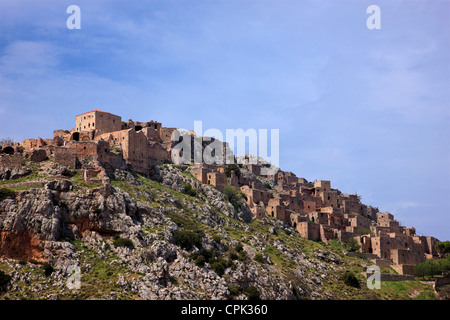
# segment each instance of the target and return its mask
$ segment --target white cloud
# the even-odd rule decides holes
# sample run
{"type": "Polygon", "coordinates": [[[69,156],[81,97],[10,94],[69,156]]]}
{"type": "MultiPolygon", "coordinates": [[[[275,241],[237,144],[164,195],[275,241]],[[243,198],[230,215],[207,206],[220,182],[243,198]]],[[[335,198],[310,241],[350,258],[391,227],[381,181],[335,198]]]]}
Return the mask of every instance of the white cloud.
{"type": "Polygon", "coordinates": [[[29,76],[33,75],[44,74],[58,65],[59,61],[58,56],[60,54],[60,50],[55,46],[49,43],[33,41],[24,41],[20,40],[12,43],[6,47],[3,54],[0,58],[0,75],[7,76],[29,76]]]}

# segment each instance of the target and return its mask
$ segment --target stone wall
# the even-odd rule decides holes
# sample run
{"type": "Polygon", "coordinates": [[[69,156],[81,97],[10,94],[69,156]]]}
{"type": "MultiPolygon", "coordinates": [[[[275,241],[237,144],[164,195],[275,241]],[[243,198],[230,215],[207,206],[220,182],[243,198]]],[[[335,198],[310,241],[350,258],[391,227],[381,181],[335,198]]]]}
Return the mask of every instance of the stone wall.
{"type": "Polygon", "coordinates": [[[40,162],[45,161],[48,157],[48,153],[46,149],[33,149],[30,151],[29,158],[30,160],[34,162],[40,162]]]}
{"type": "Polygon", "coordinates": [[[212,173],[207,173],[207,183],[212,185],[218,189],[218,190],[222,191],[225,185],[227,185],[227,182],[225,174],[218,172],[210,172],[212,173]]]}
{"type": "Polygon", "coordinates": [[[320,233],[320,225],[316,223],[314,223],[307,221],[309,222],[299,222],[297,225],[297,231],[300,233],[301,237],[311,240],[316,241],[321,240],[320,233]]]}
{"type": "Polygon", "coordinates": [[[425,260],[425,258],[422,252],[416,250],[398,249],[391,249],[391,260],[392,260],[394,264],[399,264],[414,265],[425,260]]]}
{"type": "MultiPolygon", "coordinates": [[[[389,274],[381,273],[380,276],[380,281],[399,281],[414,280],[414,276],[410,275],[396,274],[389,274]]],[[[362,274],[367,278],[369,276],[373,275],[373,273],[369,274],[365,273],[362,274]]]]}
{"type": "Polygon", "coordinates": [[[160,131],[160,137],[163,142],[171,142],[172,136],[173,131],[177,130],[177,128],[170,128],[162,127],[160,131]]]}
{"type": "MultiPolygon", "coordinates": [[[[398,274],[397,276],[404,275],[409,275],[413,278],[406,280],[413,280],[414,278],[414,265],[407,265],[404,264],[400,265],[391,265],[391,268],[395,270],[398,274]]],[[[392,281],[396,281],[394,280],[389,280],[392,281]]]]}
{"type": "Polygon", "coordinates": [[[55,163],[72,168],[76,168],[77,164],[76,149],[72,147],[56,147],[54,153],[54,159],[55,163]]]}
{"type": "Polygon", "coordinates": [[[0,167],[9,167],[7,168],[21,167],[22,165],[22,155],[20,154],[15,154],[11,155],[5,154],[0,154],[0,167]]]}

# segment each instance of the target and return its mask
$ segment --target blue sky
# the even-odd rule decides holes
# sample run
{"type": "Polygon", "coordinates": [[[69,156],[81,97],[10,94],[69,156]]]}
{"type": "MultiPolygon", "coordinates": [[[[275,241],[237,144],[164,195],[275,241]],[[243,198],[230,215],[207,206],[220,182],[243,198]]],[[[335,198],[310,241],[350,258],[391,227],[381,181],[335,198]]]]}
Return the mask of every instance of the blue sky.
{"type": "Polygon", "coordinates": [[[12,137],[18,141],[34,137],[50,138],[54,129],[73,128],[75,115],[93,109],[100,109],[139,121],[158,120],[165,126],[193,129],[194,120],[202,120],[204,128],[280,129],[280,167],[309,180],[320,179],[331,180],[332,186],[346,193],[359,193],[364,203],[392,213],[405,226],[414,226],[419,234],[435,236],[441,240],[450,240],[450,1],[250,1],[186,0],[182,1],[54,0],[1,0],[0,8],[0,137],[12,137]],[[81,8],[81,30],[66,29],[67,7],[73,3],[81,8]],[[374,3],[381,8],[381,30],[368,30],[366,8],[374,3]]]}

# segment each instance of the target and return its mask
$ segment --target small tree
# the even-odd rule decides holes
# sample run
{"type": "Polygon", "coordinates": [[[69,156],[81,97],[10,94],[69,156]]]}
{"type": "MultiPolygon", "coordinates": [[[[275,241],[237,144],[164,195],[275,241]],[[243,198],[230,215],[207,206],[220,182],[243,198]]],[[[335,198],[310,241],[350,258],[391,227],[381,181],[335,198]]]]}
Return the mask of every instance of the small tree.
{"type": "Polygon", "coordinates": [[[437,261],[429,259],[428,258],[425,262],[429,271],[429,276],[430,274],[433,278],[436,274],[437,275],[442,273],[440,267],[439,263],[437,261]]]}
{"type": "Polygon", "coordinates": [[[437,242],[435,245],[435,247],[438,252],[440,256],[444,256],[450,253],[450,241],[444,241],[442,242],[437,242]]]}
{"type": "Polygon", "coordinates": [[[440,268],[443,276],[448,276],[450,271],[450,256],[447,256],[447,258],[438,260],[437,262],[440,264],[440,268]]]}
{"type": "Polygon", "coordinates": [[[426,275],[428,275],[427,267],[425,263],[426,262],[420,262],[414,266],[414,272],[415,276],[420,277],[421,277],[424,279],[426,275]]]}

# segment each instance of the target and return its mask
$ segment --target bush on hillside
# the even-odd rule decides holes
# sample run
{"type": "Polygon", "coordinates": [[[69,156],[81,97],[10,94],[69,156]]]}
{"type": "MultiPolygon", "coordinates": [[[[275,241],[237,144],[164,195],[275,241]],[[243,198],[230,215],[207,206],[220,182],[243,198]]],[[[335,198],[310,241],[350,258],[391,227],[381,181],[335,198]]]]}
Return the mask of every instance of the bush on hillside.
{"type": "Polygon", "coordinates": [[[115,247],[126,247],[130,249],[133,249],[134,247],[133,243],[130,239],[118,237],[116,237],[115,239],[114,237],[113,243],[115,247]]]}
{"type": "Polygon", "coordinates": [[[175,244],[186,250],[190,250],[194,246],[195,246],[200,249],[203,235],[199,232],[180,230],[178,230],[174,232],[174,238],[175,244]]]}
{"type": "Polygon", "coordinates": [[[341,280],[347,285],[356,288],[360,288],[360,284],[354,273],[350,271],[345,271],[341,278],[341,280]]]}

